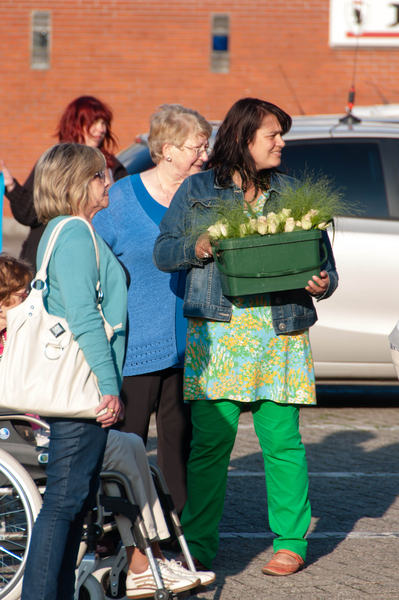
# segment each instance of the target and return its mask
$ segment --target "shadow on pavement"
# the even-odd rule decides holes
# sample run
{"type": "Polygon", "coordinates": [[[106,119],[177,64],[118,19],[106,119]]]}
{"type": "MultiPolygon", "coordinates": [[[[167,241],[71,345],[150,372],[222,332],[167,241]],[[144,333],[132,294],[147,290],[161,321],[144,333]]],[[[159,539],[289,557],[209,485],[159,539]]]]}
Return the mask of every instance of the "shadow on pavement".
{"type": "MultiPolygon", "coordinates": [[[[320,442],[306,444],[310,476],[309,495],[312,508],[312,517],[318,521],[310,536],[306,564],[310,565],[334,551],[351,531],[383,532],[392,527],[399,529],[393,522],[389,525],[383,522],[376,523],[376,519],[382,519],[399,494],[399,475],[395,477],[399,456],[399,442],[370,449],[377,435],[370,431],[360,430],[331,432],[320,442]],[[353,476],[334,476],[334,472],[344,474],[350,472],[353,476]],[[365,521],[357,527],[359,520],[365,521]]],[[[257,556],[272,547],[272,537],[256,538],[256,532],[269,532],[264,477],[236,477],[229,477],[224,513],[221,523],[221,532],[254,532],[254,537],[234,538],[237,548],[237,556],[227,561],[231,568],[227,575],[239,574],[257,556]]],[[[261,471],[263,455],[259,452],[231,460],[231,466],[238,471],[261,471]]],[[[222,537],[221,556],[216,557],[214,569],[218,571],[218,563],[225,565],[222,537]]]]}

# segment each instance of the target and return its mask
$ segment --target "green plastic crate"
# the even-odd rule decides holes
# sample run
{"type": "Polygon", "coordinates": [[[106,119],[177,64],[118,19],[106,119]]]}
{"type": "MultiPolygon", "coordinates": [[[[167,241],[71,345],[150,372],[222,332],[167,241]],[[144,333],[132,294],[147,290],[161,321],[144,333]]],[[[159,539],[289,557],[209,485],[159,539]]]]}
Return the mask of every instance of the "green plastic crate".
{"type": "Polygon", "coordinates": [[[220,273],[223,294],[227,296],[236,296],[303,288],[308,285],[308,281],[314,275],[319,275],[321,266],[327,258],[327,250],[322,240],[322,257],[320,251],[320,241],[322,237],[322,232],[316,228],[306,231],[301,231],[268,235],[256,235],[243,238],[218,240],[213,241],[213,255],[220,273]]]}

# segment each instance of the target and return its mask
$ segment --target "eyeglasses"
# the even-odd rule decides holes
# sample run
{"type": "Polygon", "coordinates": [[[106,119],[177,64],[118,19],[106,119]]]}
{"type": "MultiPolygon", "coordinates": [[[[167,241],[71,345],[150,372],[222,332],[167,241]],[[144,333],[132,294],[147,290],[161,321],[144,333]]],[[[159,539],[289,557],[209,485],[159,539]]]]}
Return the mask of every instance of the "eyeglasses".
{"type": "Polygon", "coordinates": [[[182,148],[186,148],[195,152],[198,158],[205,152],[207,155],[208,157],[211,153],[211,149],[209,146],[209,145],[198,148],[189,147],[184,145],[182,148]]]}
{"type": "Polygon", "coordinates": [[[97,177],[101,179],[104,183],[105,179],[105,173],[104,171],[100,171],[96,173],[95,174],[93,178],[93,179],[97,177]]]}

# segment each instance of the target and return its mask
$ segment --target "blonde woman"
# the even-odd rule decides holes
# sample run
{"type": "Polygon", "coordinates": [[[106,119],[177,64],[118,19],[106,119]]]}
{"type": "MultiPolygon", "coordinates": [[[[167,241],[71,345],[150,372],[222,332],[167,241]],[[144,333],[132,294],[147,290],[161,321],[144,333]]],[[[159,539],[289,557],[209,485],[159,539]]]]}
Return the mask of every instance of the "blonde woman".
{"type": "Polygon", "coordinates": [[[121,430],[138,434],[146,443],[151,413],[156,411],[158,435],[157,460],[166,480],[178,513],[182,512],[186,499],[186,465],[190,451],[191,423],[189,408],[183,404],[183,372],[186,326],[182,313],[182,303],[186,273],[162,274],[153,264],[152,255],[154,243],[159,233],[159,224],[179,186],[188,176],[201,172],[209,153],[209,139],[213,127],[197,112],[177,104],[165,104],[152,116],[149,138],[150,154],[157,166],[146,172],[128,177],[115,183],[110,191],[110,204],[107,210],[98,214],[94,220],[96,230],[110,246],[129,272],[131,280],[128,295],[129,336],[123,374],[122,398],[126,405],[126,416],[121,430]]]}
{"type": "MultiPolygon", "coordinates": [[[[127,288],[124,270],[102,239],[96,235],[100,256],[100,281],[104,296],[102,307],[105,318],[112,325],[122,324],[108,343],[102,318],[97,308],[97,287],[98,275],[94,244],[87,224],[74,219],[66,224],[58,237],[48,267],[48,292],[45,301],[48,313],[65,318],[90,367],[97,377],[103,399],[97,410],[107,409],[106,413],[92,420],[54,418],[48,419],[51,429],[46,492],[42,508],[34,526],[25,572],[22,596],[22,600],[70,599],[74,597],[75,569],[85,513],[95,498],[107,440],[108,428],[124,415],[124,406],[120,399],[121,372],[125,346],[127,288]]],[[[93,215],[108,205],[109,179],[105,175],[106,161],[100,150],[85,145],[67,143],[53,146],[38,161],[35,172],[34,201],[38,218],[48,225],[39,244],[37,262],[41,264],[46,246],[54,227],[63,219],[71,215],[82,217],[91,225],[93,215]]]]}

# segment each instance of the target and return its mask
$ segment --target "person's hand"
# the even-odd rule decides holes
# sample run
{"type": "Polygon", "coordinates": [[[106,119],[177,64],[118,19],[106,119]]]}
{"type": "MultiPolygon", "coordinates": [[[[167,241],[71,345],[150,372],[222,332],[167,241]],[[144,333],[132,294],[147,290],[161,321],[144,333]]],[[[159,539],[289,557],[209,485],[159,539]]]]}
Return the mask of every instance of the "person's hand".
{"type": "Polygon", "coordinates": [[[329,274],[325,271],[320,272],[320,277],[316,276],[313,276],[313,280],[309,280],[308,283],[309,285],[305,287],[306,291],[311,295],[316,297],[323,295],[326,291],[329,285],[329,274]]]}
{"type": "Polygon", "coordinates": [[[15,184],[14,179],[11,173],[6,166],[3,160],[0,160],[0,170],[3,174],[4,179],[4,183],[7,190],[7,192],[11,192],[15,187],[15,184]]]}
{"type": "Polygon", "coordinates": [[[96,415],[100,412],[105,408],[107,409],[107,412],[97,418],[97,422],[101,423],[103,428],[109,427],[118,421],[124,419],[124,414],[125,408],[123,403],[118,396],[110,395],[104,395],[101,403],[95,411],[96,415]]]}
{"type": "Polygon", "coordinates": [[[201,260],[205,260],[212,257],[212,248],[210,242],[209,236],[205,233],[200,236],[197,242],[195,249],[195,253],[197,257],[201,260]]]}

